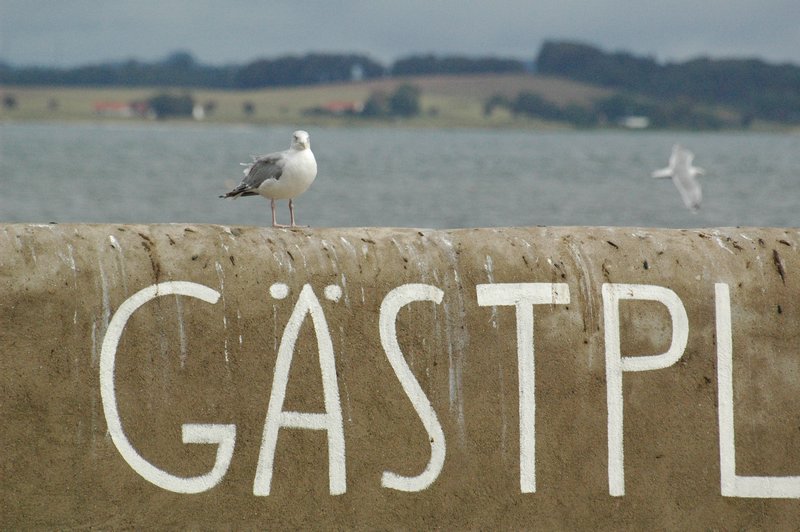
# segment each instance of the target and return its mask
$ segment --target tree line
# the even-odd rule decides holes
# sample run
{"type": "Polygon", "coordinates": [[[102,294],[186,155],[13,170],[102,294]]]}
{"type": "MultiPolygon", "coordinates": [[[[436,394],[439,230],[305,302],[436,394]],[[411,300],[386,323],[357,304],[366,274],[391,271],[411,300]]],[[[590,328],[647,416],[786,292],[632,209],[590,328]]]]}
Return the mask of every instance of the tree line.
{"type": "MultiPolygon", "coordinates": [[[[487,101],[487,108],[506,107],[515,113],[571,122],[580,125],[600,124],[630,115],[648,115],[653,125],[686,125],[701,124],[705,127],[746,126],[756,119],[791,124],[800,124],[800,66],[789,64],[772,64],[756,59],[713,59],[703,57],[683,62],[662,63],[651,57],[637,56],[627,52],[607,52],[588,44],[563,41],[545,41],[534,61],[489,57],[417,55],[400,58],[387,67],[363,54],[332,54],[316,53],[259,59],[240,65],[213,66],[200,63],[188,52],[175,52],[163,60],[149,63],[134,60],[66,68],[13,66],[0,61],[0,85],[167,87],[233,89],[254,89],[278,86],[297,86],[401,76],[523,73],[534,72],[616,89],[620,94],[594,103],[590,109],[574,107],[562,109],[530,94],[520,94],[516,100],[487,101]],[[736,112],[736,123],[727,123],[711,108],[724,108],[736,112]]],[[[377,115],[385,114],[391,106],[387,95],[377,95],[366,110],[377,115]]]]}
{"type": "Polygon", "coordinates": [[[748,126],[739,119],[724,116],[706,109],[686,99],[671,100],[667,99],[660,100],[621,93],[597,99],[586,105],[571,104],[564,106],[557,105],[537,94],[523,91],[511,98],[500,95],[491,96],[484,104],[484,115],[489,116],[497,109],[505,109],[515,116],[526,116],[554,122],[565,122],[580,128],[621,125],[632,117],[645,117],[647,124],[642,127],[665,128],[714,129],[748,126]]]}
{"type": "Polygon", "coordinates": [[[293,86],[322,84],[334,82],[355,81],[397,76],[523,72],[527,66],[520,60],[495,58],[439,57],[430,55],[412,56],[399,59],[387,67],[365,55],[355,54],[333,54],[315,53],[258,59],[242,65],[213,66],[199,63],[188,52],[175,52],[163,60],[150,63],[133,60],[68,68],[46,67],[18,67],[0,62],[0,84],[28,86],[36,85],[55,86],[94,86],[99,87],[122,86],[159,86],[238,89],[253,89],[277,86],[293,86]]]}
{"type": "MultiPolygon", "coordinates": [[[[608,53],[590,45],[572,42],[547,41],[542,47],[536,61],[538,73],[559,76],[591,84],[618,89],[630,94],[638,94],[661,100],[694,105],[699,104],[723,106],[739,111],[745,123],[753,119],[787,123],[800,123],[800,67],[792,64],[772,64],[756,59],[714,59],[703,57],[683,62],[660,63],[653,58],[637,56],[626,52],[608,53]]],[[[637,98],[629,97],[629,106],[637,106],[637,98]]]]}

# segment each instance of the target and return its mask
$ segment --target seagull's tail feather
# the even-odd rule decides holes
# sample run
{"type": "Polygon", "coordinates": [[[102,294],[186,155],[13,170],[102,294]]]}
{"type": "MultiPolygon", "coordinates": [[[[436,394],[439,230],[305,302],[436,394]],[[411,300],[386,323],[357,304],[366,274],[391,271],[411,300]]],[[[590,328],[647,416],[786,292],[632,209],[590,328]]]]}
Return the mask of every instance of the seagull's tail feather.
{"type": "Polygon", "coordinates": [[[257,195],[258,193],[253,190],[248,186],[244,184],[240,184],[240,185],[225,194],[219,196],[219,198],[231,198],[235,199],[241,196],[248,196],[257,195]]]}

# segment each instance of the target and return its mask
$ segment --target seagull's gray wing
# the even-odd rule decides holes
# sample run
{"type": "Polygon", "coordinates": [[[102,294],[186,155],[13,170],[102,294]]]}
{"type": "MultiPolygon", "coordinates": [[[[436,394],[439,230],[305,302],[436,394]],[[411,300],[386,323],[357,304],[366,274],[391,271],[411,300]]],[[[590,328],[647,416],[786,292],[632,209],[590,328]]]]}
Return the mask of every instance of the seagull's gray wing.
{"type": "Polygon", "coordinates": [[[232,190],[221,197],[234,197],[256,195],[258,189],[265,180],[272,179],[277,180],[281,178],[286,161],[286,152],[278,152],[256,158],[253,162],[247,165],[244,171],[245,176],[240,184],[232,190]]]}
{"type": "Polygon", "coordinates": [[[244,170],[245,174],[242,184],[252,189],[256,189],[265,181],[269,179],[280,180],[286,161],[286,155],[284,151],[257,158],[254,162],[248,165],[244,170]]]}

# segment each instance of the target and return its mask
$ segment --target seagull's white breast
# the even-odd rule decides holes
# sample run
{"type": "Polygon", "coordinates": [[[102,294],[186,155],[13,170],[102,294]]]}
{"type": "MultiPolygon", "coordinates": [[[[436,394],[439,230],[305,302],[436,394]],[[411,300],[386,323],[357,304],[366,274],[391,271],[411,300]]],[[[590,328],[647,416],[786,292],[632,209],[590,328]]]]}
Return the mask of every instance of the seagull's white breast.
{"type": "Polygon", "coordinates": [[[270,179],[264,181],[258,189],[259,194],[272,199],[291,199],[305,192],[314,181],[317,173],[317,164],[311,148],[292,152],[288,155],[282,174],[278,180],[270,179]]]}

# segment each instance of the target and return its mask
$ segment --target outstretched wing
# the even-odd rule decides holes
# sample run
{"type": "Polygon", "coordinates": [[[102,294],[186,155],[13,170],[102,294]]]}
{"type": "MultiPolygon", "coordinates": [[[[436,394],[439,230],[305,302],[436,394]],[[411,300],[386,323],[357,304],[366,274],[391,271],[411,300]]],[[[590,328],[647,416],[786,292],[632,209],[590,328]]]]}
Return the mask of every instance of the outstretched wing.
{"type": "Polygon", "coordinates": [[[247,165],[244,171],[245,176],[240,184],[232,190],[221,197],[234,197],[256,195],[257,191],[261,184],[270,179],[277,180],[281,177],[286,160],[284,152],[279,152],[256,158],[253,162],[247,165]]]}
{"type": "Polygon", "coordinates": [[[672,178],[674,175],[679,162],[681,147],[677,144],[673,146],[668,165],[666,168],[659,169],[651,173],[651,178],[672,178]]]}
{"type": "Polygon", "coordinates": [[[700,185],[691,172],[678,172],[673,180],[677,188],[686,207],[693,211],[697,211],[700,207],[702,200],[702,190],[700,185]]]}
{"type": "Polygon", "coordinates": [[[670,166],[666,168],[663,168],[652,172],[651,177],[654,178],[671,178],[673,174],[673,170],[670,166]]]}

